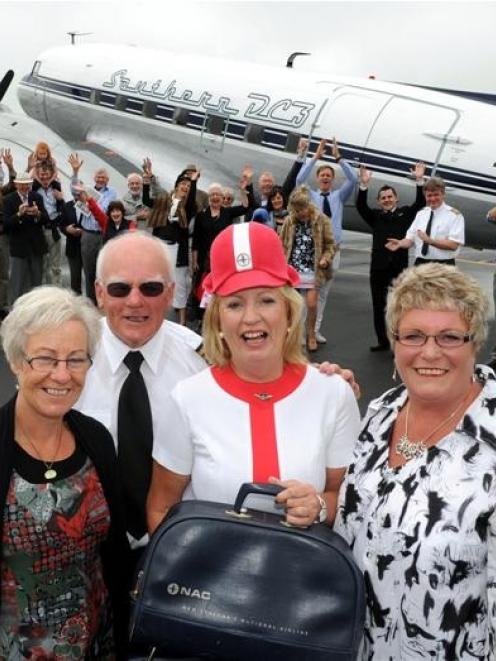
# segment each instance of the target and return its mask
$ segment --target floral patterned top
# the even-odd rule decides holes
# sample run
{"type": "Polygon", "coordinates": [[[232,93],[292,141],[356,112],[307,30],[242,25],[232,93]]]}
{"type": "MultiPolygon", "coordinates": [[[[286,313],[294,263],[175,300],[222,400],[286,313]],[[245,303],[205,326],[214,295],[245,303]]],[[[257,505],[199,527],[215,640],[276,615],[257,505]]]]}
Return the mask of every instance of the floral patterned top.
{"type": "Polygon", "coordinates": [[[299,273],[314,273],[315,248],[313,238],[312,227],[311,222],[296,222],[294,241],[289,262],[299,273]]]}
{"type": "Polygon", "coordinates": [[[392,390],[370,404],[354,454],[340,493],[335,530],[347,539],[364,574],[367,593],[367,609],[362,659],[382,661],[417,661],[421,659],[494,661],[496,654],[496,384],[494,372],[485,366],[477,366],[476,375],[483,385],[481,393],[468,409],[456,428],[422,455],[399,467],[390,468],[388,462],[389,443],[395,420],[407,397],[404,386],[392,390]]]}
{"type": "Polygon", "coordinates": [[[48,484],[43,477],[46,465],[30,456],[17,445],[14,469],[4,510],[3,553],[1,569],[0,656],[10,660],[24,658],[62,661],[89,658],[110,658],[112,643],[112,629],[107,606],[108,602],[99,551],[100,544],[106,537],[110,523],[109,511],[97,473],[91,461],[79,450],[67,459],[53,464],[59,476],[48,484]]]}

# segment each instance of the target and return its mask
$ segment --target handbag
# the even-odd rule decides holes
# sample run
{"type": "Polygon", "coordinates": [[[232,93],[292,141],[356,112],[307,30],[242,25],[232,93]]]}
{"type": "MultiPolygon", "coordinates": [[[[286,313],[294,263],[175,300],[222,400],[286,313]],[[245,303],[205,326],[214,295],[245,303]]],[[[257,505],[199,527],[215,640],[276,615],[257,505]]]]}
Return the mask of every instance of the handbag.
{"type": "Polygon", "coordinates": [[[249,494],[275,495],[281,490],[277,485],[242,484],[234,506],[204,501],[184,501],[174,506],[153,535],[136,576],[135,588],[132,593],[131,642],[149,645],[170,656],[197,656],[207,659],[246,661],[278,660],[285,661],[350,661],[356,659],[363,632],[365,604],[363,578],[345,541],[326,525],[318,524],[305,528],[289,526],[281,515],[245,509],[242,505],[249,494]]]}

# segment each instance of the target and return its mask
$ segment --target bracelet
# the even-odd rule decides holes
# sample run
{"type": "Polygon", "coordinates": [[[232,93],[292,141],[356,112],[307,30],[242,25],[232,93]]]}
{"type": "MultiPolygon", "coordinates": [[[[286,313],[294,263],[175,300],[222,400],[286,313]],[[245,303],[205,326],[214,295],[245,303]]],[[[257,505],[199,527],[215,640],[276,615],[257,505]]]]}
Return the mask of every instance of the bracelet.
{"type": "Polygon", "coordinates": [[[321,523],[326,523],[328,515],[328,510],[326,501],[324,497],[320,494],[316,493],[316,497],[320,505],[320,510],[316,520],[316,522],[321,523]]]}

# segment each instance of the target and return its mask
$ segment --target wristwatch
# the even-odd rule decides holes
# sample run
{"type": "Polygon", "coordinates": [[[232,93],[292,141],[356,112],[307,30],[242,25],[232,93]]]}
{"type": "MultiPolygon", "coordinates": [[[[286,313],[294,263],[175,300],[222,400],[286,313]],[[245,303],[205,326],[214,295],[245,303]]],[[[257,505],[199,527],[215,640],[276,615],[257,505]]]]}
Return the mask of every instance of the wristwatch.
{"type": "Polygon", "coordinates": [[[317,493],[316,497],[320,505],[320,509],[317,520],[320,523],[325,523],[327,520],[328,514],[328,510],[326,501],[323,496],[317,493]]]}

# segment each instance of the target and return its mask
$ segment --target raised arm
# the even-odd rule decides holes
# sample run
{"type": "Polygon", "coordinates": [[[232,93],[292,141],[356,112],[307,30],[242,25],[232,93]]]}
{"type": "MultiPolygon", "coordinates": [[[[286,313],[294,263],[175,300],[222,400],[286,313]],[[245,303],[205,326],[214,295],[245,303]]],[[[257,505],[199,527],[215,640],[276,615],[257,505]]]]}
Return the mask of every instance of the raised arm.
{"type": "Polygon", "coordinates": [[[197,170],[191,174],[191,184],[185,204],[185,211],[188,224],[195,215],[197,211],[196,199],[197,187],[197,181],[201,171],[197,170]]]}
{"type": "Polygon", "coordinates": [[[72,169],[71,185],[78,184],[79,182],[79,172],[81,167],[83,163],[83,160],[79,158],[78,153],[71,153],[68,158],[68,162],[72,169]]]}
{"type": "MultiPolygon", "coordinates": [[[[14,163],[13,156],[9,147],[4,149],[0,150],[0,164],[2,160],[8,168],[9,179],[8,183],[2,186],[2,194],[6,195],[7,194],[14,191],[15,187],[14,180],[17,174],[14,167],[14,163]]],[[[2,173],[3,176],[3,170],[2,173]]]]}
{"type": "Polygon", "coordinates": [[[315,153],[313,157],[307,159],[301,168],[296,178],[296,186],[299,186],[307,182],[308,179],[316,162],[324,156],[326,145],[326,140],[321,140],[315,153]]]}
{"type": "Polygon", "coordinates": [[[335,159],[336,163],[339,163],[346,179],[337,191],[342,202],[345,202],[353,192],[358,181],[358,177],[355,170],[341,155],[336,138],[333,138],[332,150],[332,154],[335,159]]]}
{"type": "Polygon", "coordinates": [[[416,197],[414,203],[409,207],[411,211],[415,214],[426,205],[426,202],[423,190],[424,179],[426,167],[424,162],[418,162],[411,171],[411,174],[415,177],[416,183],[416,197]]]}
{"type": "Polygon", "coordinates": [[[369,207],[367,198],[368,196],[368,187],[373,174],[362,165],[361,164],[359,171],[359,178],[360,184],[356,202],[356,207],[361,218],[371,226],[375,225],[376,215],[374,210],[369,207]]]}
{"type": "Polygon", "coordinates": [[[308,139],[300,138],[297,149],[297,156],[290,169],[282,186],[282,187],[285,196],[287,200],[296,185],[297,176],[303,165],[305,158],[305,154],[308,148],[308,139]]]}

